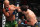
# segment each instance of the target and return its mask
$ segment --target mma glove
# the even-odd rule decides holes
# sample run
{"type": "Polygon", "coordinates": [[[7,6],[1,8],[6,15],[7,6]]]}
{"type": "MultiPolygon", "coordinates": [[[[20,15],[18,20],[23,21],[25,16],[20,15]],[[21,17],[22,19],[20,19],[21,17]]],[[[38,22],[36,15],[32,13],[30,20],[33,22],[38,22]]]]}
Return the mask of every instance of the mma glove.
{"type": "Polygon", "coordinates": [[[6,8],[6,12],[10,11],[8,10],[10,9],[6,8]]]}

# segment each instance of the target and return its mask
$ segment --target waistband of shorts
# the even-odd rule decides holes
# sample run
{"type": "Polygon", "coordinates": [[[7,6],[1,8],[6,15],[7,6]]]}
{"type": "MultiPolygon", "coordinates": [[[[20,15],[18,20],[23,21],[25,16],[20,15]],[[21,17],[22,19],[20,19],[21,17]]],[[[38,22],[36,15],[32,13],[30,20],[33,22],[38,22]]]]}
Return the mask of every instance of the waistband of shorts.
{"type": "Polygon", "coordinates": [[[37,22],[34,24],[37,25],[39,23],[37,22]]]}

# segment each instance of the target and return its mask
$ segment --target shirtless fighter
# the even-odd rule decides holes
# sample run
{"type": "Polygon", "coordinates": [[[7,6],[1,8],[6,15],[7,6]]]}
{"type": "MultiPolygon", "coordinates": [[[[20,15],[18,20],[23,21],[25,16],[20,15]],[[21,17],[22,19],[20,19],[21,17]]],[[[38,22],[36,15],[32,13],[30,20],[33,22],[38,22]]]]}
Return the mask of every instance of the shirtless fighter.
{"type": "Polygon", "coordinates": [[[18,12],[22,12],[25,16],[28,21],[27,24],[30,25],[34,26],[37,22],[36,16],[33,11],[32,12],[29,8],[28,10],[26,5],[24,5],[20,7],[17,7],[18,12]]]}
{"type": "Polygon", "coordinates": [[[12,24],[17,22],[15,20],[15,16],[14,13],[15,15],[14,9],[15,11],[15,6],[13,5],[9,5],[9,1],[7,0],[5,0],[4,3],[4,5],[3,12],[6,17],[6,22],[5,27],[12,27],[12,24]],[[12,9],[13,9],[13,10],[12,11],[12,9]]]}

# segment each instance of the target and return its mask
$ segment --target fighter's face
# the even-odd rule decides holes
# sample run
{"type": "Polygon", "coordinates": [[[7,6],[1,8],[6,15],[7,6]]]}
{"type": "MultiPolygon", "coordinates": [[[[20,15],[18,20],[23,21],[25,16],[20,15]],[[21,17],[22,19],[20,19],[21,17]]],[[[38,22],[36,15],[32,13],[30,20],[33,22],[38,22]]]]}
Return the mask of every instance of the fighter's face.
{"type": "Polygon", "coordinates": [[[4,3],[5,7],[9,7],[9,3],[5,3],[5,5],[4,3]]]}
{"type": "Polygon", "coordinates": [[[27,12],[23,11],[21,12],[24,14],[27,12]]]}

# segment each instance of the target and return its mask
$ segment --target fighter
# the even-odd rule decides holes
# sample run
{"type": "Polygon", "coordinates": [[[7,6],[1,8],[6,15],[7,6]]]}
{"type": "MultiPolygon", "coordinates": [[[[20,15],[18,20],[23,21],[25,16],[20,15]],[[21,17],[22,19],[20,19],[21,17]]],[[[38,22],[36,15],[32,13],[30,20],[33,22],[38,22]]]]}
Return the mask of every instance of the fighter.
{"type": "Polygon", "coordinates": [[[37,19],[35,13],[31,10],[26,8],[28,7],[25,5],[20,6],[22,7],[17,7],[18,12],[21,12],[25,15],[27,22],[28,20],[27,24],[30,25],[34,26],[37,22],[37,19]]]}
{"type": "Polygon", "coordinates": [[[9,5],[9,1],[7,0],[5,0],[4,3],[4,5],[3,12],[6,17],[6,22],[5,27],[13,27],[11,26],[13,25],[11,24],[16,23],[15,18],[15,13],[14,9],[15,11],[15,6],[13,5],[9,5]],[[13,10],[12,11],[12,9],[13,9],[13,10]],[[7,25],[8,25],[9,26],[7,26],[7,25]]]}

